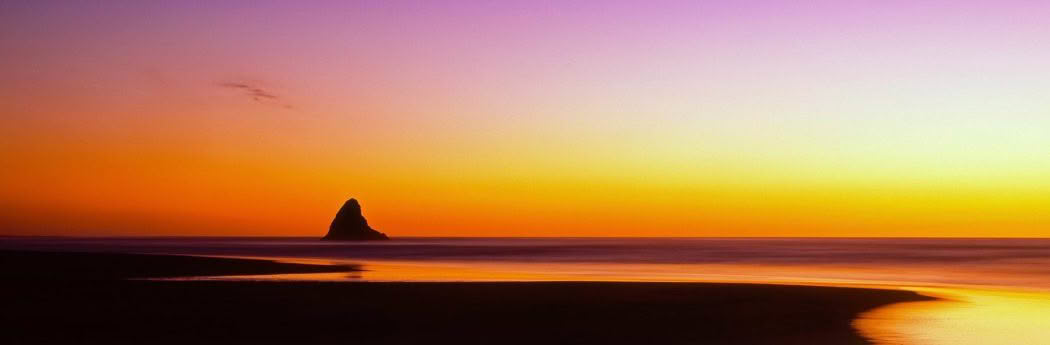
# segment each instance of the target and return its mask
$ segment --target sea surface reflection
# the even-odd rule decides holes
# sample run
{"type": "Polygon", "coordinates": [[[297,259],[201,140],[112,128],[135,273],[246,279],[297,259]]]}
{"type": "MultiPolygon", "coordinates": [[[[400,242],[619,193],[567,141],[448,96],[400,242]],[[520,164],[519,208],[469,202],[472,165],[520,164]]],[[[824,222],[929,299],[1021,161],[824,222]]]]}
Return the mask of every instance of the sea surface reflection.
{"type": "Polygon", "coordinates": [[[935,301],[899,303],[874,310],[862,315],[854,324],[866,336],[881,345],[897,345],[918,344],[927,345],[1050,344],[1050,296],[1043,292],[1033,292],[971,288],[908,288],[921,293],[941,298],[935,301]]]}

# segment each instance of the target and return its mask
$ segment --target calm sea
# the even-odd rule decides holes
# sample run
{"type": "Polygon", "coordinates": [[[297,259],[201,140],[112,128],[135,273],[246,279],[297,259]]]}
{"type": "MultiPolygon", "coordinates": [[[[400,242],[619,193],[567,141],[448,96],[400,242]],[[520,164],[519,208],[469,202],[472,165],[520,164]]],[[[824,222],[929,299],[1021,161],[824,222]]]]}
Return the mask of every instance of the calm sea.
{"type": "Polygon", "coordinates": [[[306,262],[357,263],[365,269],[363,273],[347,275],[300,276],[304,279],[386,280],[564,280],[745,281],[918,284],[1015,287],[1050,290],[1050,239],[964,239],[746,238],[399,238],[392,241],[358,243],[324,242],[311,238],[73,238],[66,237],[37,238],[2,237],[0,248],[75,251],[100,251],[268,258],[306,262]]]}

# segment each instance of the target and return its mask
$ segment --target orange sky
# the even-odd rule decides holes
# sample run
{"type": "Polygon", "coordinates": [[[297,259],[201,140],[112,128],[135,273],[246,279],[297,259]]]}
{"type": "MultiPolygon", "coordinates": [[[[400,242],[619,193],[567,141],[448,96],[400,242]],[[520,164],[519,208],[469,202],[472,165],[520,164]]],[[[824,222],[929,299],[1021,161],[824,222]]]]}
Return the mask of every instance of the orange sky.
{"type": "Polygon", "coordinates": [[[321,236],[343,200],[356,196],[373,226],[394,236],[999,236],[1044,237],[1050,235],[1050,116],[1048,49],[1045,6],[970,4],[967,11],[888,4],[857,8],[828,3],[808,7],[778,0],[751,7],[729,3],[694,4],[670,2],[638,7],[629,2],[547,8],[525,4],[440,6],[396,2],[373,6],[340,2],[300,4],[262,2],[213,5],[142,4],[117,7],[25,3],[0,12],[0,73],[6,77],[0,89],[0,235],[256,235],[321,236]]]}

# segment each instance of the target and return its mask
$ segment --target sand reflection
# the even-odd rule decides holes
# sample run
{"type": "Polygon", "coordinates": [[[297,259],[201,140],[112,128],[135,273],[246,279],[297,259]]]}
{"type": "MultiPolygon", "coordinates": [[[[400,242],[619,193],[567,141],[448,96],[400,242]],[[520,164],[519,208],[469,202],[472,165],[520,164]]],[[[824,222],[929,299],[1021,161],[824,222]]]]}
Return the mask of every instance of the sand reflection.
{"type": "MultiPolygon", "coordinates": [[[[897,278],[891,275],[880,275],[878,271],[825,267],[758,266],[727,265],[535,263],[422,262],[418,261],[354,260],[365,270],[353,272],[267,275],[263,276],[199,277],[187,279],[222,280],[398,281],[642,281],[665,282],[720,282],[836,286],[911,290],[939,300],[894,304],[864,313],[853,323],[861,334],[878,344],[887,345],[1050,344],[1050,292],[985,289],[944,284],[915,287],[907,282],[871,279],[875,277],[897,278]]],[[[285,258],[285,262],[324,264],[348,264],[340,260],[285,258]]]]}
{"type": "Polygon", "coordinates": [[[1050,344],[1050,293],[954,288],[908,288],[914,291],[940,298],[938,301],[915,302],[895,304],[874,310],[861,316],[855,324],[861,333],[881,345],[940,345],[995,344],[1050,344]]]}

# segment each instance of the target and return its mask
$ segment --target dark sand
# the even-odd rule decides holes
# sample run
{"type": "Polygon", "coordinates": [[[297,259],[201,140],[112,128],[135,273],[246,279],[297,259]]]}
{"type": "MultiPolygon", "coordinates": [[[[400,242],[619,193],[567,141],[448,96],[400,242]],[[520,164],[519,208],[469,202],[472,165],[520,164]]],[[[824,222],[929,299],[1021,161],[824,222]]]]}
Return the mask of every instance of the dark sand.
{"type": "MultiPolygon", "coordinates": [[[[850,326],[856,314],[889,303],[927,299],[912,292],[870,289],[739,284],[565,282],[523,283],[352,283],[323,282],[179,281],[120,280],[123,271],[135,277],[216,272],[238,267],[266,267],[255,260],[198,258],[127,255],[0,252],[4,297],[0,343],[11,344],[397,344],[866,344],[850,326]],[[71,270],[101,264],[112,274],[88,275],[71,270]],[[143,271],[139,265],[165,262],[164,274],[143,271]],[[13,273],[35,270],[57,270],[46,276],[13,273]],[[65,268],[54,266],[54,259],[77,259],[65,268]]],[[[304,272],[316,272],[316,265],[300,265],[304,272]]]]}

